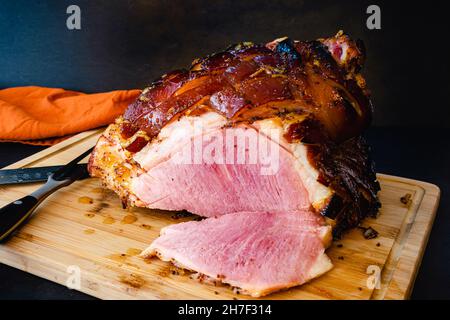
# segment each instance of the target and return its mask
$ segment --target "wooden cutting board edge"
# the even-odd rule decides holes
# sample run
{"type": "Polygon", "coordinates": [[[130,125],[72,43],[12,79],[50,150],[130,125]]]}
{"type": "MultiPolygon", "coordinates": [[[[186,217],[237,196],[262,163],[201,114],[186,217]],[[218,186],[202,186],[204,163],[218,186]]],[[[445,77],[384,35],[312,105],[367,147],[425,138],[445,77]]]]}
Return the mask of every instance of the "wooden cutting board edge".
{"type": "Polygon", "coordinates": [[[376,174],[379,178],[392,183],[404,184],[416,188],[417,196],[415,196],[416,202],[411,204],[408,214],[405,217],[405,222],[399,233],[383,268],[381,276],[381,288],[373,291],[371,299],[409,299],[411,294],[418,271],[420,267],[438,207],[441,193],[439,187],[433,184],[421,181],[389,175],[381,174],[376,174]]]}
{"type": "MultiPolygon", "coordinates": [[[[414,199],[420,199],[411,205],[408,213],[405,218],[406,222],[400,232],[381,272],[381,283],[380,287],[373,291],[371,299],[406,299],[410,297],[428,240],[432,227],[438,206],[440,197],[440,191],[439,187],[433,184],[421,181],[389,175],[381,174],[377,174],[378,177],[393,183],[404,184],[409,186],[413,186],[418,194],[414,199]]],[[[35,163],[83,142],[83,141],[101,133],[105,129],[101,128],[83,132],[57,144],[8,166],[3,169],[9,169],[31,167],[35,163]]],[[[8,259],[8,265],[29,272],[28,268],[22,266],[21,261],[13,261],[8,259]]],[[[29,268],[36,270],[35,275],[45,278],[45,268],[29,268]]],[[[84,150],[79,149],[74,156],[75,157],[84,150]]],[[[48,279],[60,283],[57,279],[48,279]]],[[[122,298],[120,295],[115,298],[122,298]]]]}
{"type": "MultiPolygon", "coordinates": [[[[80,133],[59,143],[49,147],[43,150],[10,165],[1,169],[14,169],[21,168],[32,167],[34,162],[40,161],[56,153],[59,153],[69,148],[72,148],[74,145],[82,143],[84,140],[96,135],[100,134],[104,131],[104,127],[100,129],[95,129],[80,133]]],[[[74,159],[77,155],[79,154],[74,154],[74,159]]],[[[81,153],[85,150],[80,151],[80,155],[81,153]]],[[[84,149],[86,149],[87,151],[88,147],[84,149]]]]}

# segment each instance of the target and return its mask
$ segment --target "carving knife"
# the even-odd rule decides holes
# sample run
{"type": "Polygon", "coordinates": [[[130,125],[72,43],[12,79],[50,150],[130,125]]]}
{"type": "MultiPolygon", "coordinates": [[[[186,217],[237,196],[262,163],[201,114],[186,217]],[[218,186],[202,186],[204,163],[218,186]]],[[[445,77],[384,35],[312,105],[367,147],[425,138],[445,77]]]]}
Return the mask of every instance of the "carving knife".
{"type": "MultiPolygon", "coordinates": [[[[15,169],[6,169],[0,170],[0,185],[20,184],[40,182],[44,182],[48,180],[48,177],[63,166],[46,166],[42,167],[25,168],[15,169]]],[[[77,164],[77,166],[88,166],[85,164],[77,164]]]]}
{"type": "Polygon", "coordinates": [[[25,223],[27,219],[31,216],[40,203],[57,190],[71,184],[75,181],[86,178],[89,176],[86,165],[78,165],[78,162],[85,158],[89,154],[90,154],[93,148],[91,148],[67,164],[54,171],[48,178],[45,184],[32,193],[8,204],[0,209],[0,242],[6,241],[13,232],[25,223]]]}

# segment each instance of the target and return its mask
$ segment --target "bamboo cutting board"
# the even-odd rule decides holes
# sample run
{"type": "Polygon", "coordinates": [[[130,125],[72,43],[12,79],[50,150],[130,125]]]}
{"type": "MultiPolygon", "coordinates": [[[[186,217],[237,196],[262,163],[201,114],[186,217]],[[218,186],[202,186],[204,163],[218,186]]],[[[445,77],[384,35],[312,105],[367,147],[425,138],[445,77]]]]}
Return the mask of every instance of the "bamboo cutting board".
{"type": "MultiPolygon", "coordinates": [[[[78,286],[77,290],[99,298],[111,299],[247,299],[247,296],[234,294],[229,286],[215,286],[211,284],[200,284],[188,274],[156,258],[144,260],[137,255],[157,237],[161,228],[167,225],[192,219],[192,217],[179,217],[174,213],[155,210],[139,209],[124,210],[115,194],[102,188],[99,179],[87,179],[76,183],[55,193],[42,204],[28,223],[7,243],[0,246],[0,262],[64,285],[78,286]]],[[[335,266],[329,273],[300,287],[269,295],[268,299],[405,299],[410,295],[432,225],[439,200],[440,192],[437,186],[423,182],[385,175],[378,175],[382,188],[380,195],[382,208],[378,219],[367,219],[363,225],[372,227],[380,233],[376,239],[365,240],[360,229],[351,230],[341,241],[335,242],[327,251],[335,266]],[[400,201],[408,193],[411,197],[409,201],[400,201]]],[[[101,131],[96,130],[82,133],[8,167],[13,168],[64,164],[94,145],[101,131]]],[[[0,206],[21,197],[37,188],[39,184],[0,187],[0,206]]]]}

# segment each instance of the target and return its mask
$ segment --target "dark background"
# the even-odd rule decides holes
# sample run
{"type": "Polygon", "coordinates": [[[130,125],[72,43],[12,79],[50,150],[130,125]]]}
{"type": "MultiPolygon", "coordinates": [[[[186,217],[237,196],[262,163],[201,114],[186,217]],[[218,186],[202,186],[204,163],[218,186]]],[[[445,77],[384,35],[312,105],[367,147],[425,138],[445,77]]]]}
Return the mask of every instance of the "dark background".
{"type": "MultiPolygon", "coordinates": [[[[173,69],[188,66],[193,59],[222,49],[233,43],[243,41],[266,42],[285,35],[295,39],[312,39],[334,35],[341,28],[353,37],[363,39],[367,48],[367,61],[363,72],[372,91],[375,108],[374,124],[366,134],[373,151],[377,171],[436,183],[443,190],[441,203],[412,297],[416,299],[427,298],[450,298],[450,202],[447,198],[450,188],[450,145],[449,140],[450,120],[450,44],[448,32],[450,21],[443,1],[330,1],[326,0],[242,1],[191,1],[187,0],[157,1],[4,1],[0,0],[0,88],[28,85],[50,86],[92,92],[143,87],[162,74],[173,69]],[[81,7],[81,30],[67,30],[66,25],[66,7],[75,3],[81,7]],[[381,7],[381,30],[367,30],[366,25],[366,7],[374,3],[381,7]]],[[[82,294],[0,264],[0,298],[88,298],[82,294]]],[[[43,148],[4,143],[0,147],[0,168],[43,148]]]]}
{"type": "Polygon", "coordinates": [[[295,39],[312,39],[334,35],[340,28],[355,38],[361,38],[366,44],[368,57],[364,72],[372,92],[376,108],[374,124],[378,126],[392,125],[430,127],[435,126],[450,127],[450,51],[448,11],[445,10],[444,1],[421,1],[419,5],[413,1],[360,1],[298,0],[234,1],[212,0],[92,1],[66,0],[50,1],[0,0],[0,87],[39,85],[93,92],[132,88],[141,88],[167,71],[188,66],[193,59],[226,48],[229,44],[242,41],[265,42],[287,35],[295,39]],[[368,30],[366,26],[366,10],[369,4],[378,4],[381,8],[382,30],[368,30]],[[66,25],[66,8],[71,4],[77,4],[81,9],[81,30],[67,30],[66,25]]]}

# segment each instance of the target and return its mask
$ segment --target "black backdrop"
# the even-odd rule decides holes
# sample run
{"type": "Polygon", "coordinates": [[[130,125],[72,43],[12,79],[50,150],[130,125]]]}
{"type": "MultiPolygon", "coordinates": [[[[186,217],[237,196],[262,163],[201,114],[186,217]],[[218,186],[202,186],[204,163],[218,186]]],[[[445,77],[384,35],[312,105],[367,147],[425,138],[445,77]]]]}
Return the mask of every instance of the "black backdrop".
{"type": "MultiPolygon", "coordinates": [[[[261,42],[285,35],[299,39],[310,39],[332,35],[341,27],[354,37],[363,39],[367,48],[368,58],[364,72],[371,88],[376,109],[375,126],[367,134],[377,166],[377,171],[436,183],[442,190],[441,202],[413,293],[413,298],[450,298],[450,239],[448,235],[450,224],[450,165],[450,143],[447,137],[450,126],[450,72],[448,31],[450,23],[444,2],[430,1],[369,1],[293,0],[275,1],[152,0],[146,1],[94,1],[64,0],[52,1],[0,0],[0,88],[25,85],[53,86],[90,92],[142,87],[166,71],[188,65],[192,59],[221,49],[231,43],[247,40],[261,42]],[[366,26],[366,9],[369,4],[378,4],[381,8],[382,30],[368,30],[366,26]],[[81,31],[69,31],[66,27],[66,8],[71,4],[78,4],[81,10],[81,31]]],[[[0,264],[0,298],[77,298],[85,296],[0,264]]],[[[0,167],[16,161],[41,148],[3,142],[0,146],[0,167]]]]}
{"type": "Polygon", "coordinates": [[[0,0],[0,88],[27,85],[51,86],[93,92],[130,88],[141,88],[160,75],[172,69],[186,66],[195,58],[221,49],[232,43],[247,40],[262,42],[286,35],[298,39],[309,39],[332,35],[341,28],[353,37],[363,39],[367,47],[368,59],[364,71],[376,105],[375,125],[435,127],[450,127],[450,73],[448,29],[449,22],[443,2],[431,1],[371,1],[286,0],[246,1],[177,0],[167,1],[89,1],[71,0],[48,1],[0,0]],[[381,6],[382,30],[368,30],[366,26],[366,8],[370,3],[381,6]],[[66,25],[66,9],[71,3],[81,7],[81,30],[67,30],[66,25]]]}

